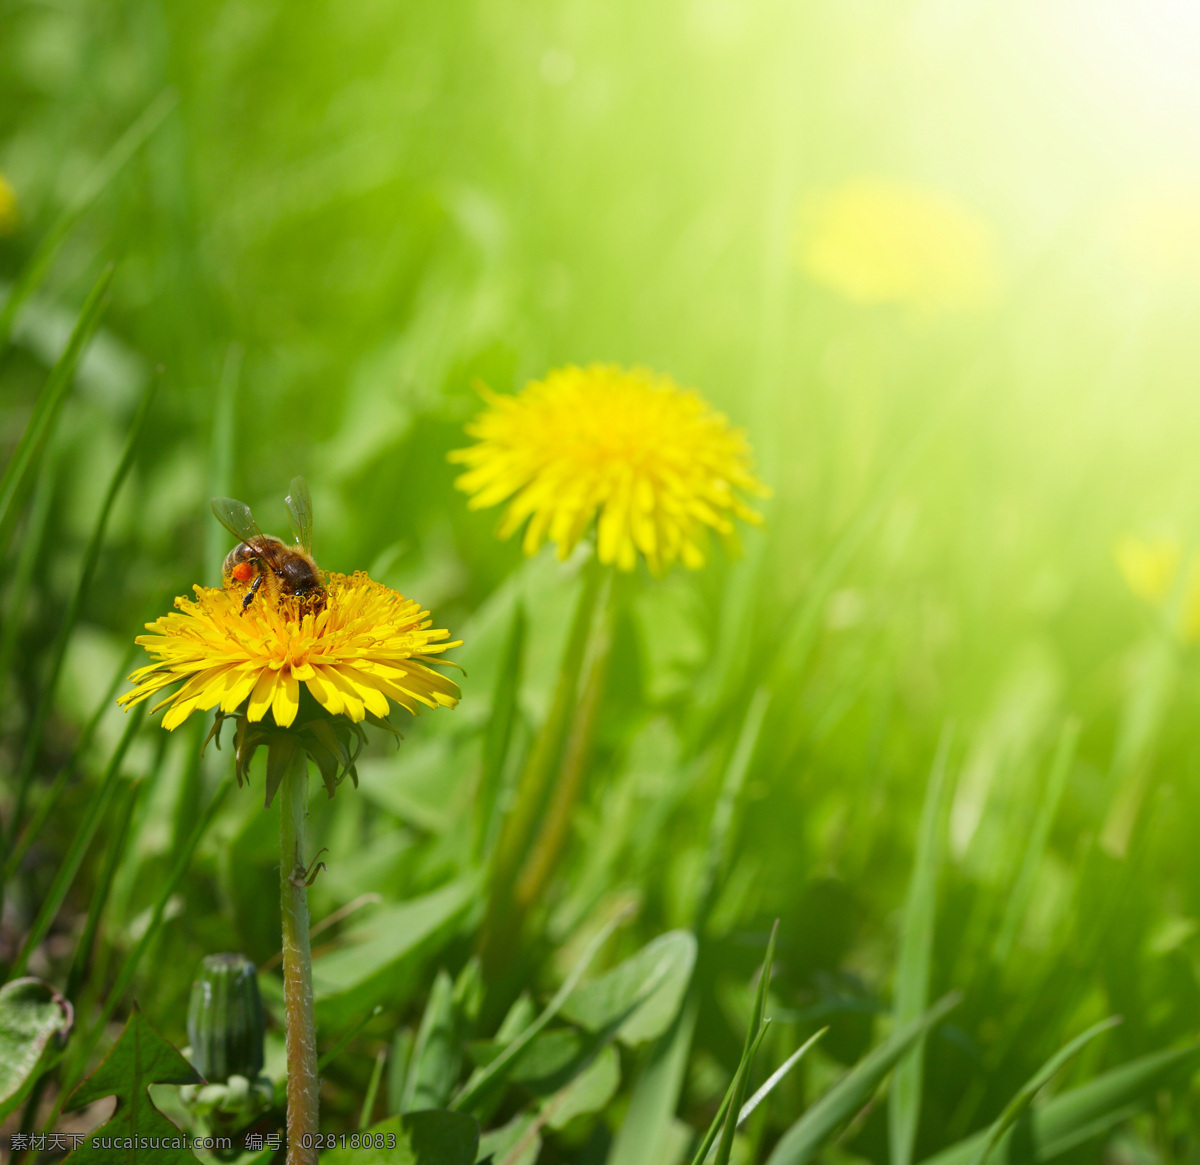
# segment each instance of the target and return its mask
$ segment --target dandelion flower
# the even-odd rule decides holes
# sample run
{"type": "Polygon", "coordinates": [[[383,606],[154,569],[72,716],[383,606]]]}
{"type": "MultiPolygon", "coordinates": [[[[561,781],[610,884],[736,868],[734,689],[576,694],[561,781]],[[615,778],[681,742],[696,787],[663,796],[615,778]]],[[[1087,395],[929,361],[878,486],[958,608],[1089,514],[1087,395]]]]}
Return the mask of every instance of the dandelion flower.
{"type": "Polygon", "coordinates": [[[969,209],[944,194],[878,179],[858,178],[803,207],[797,245],[799,263],[810,277],[858,303],[900,303],[927,311],[949,311],[975,307],[986,298],[994,281],[993,241],[987,223],[969,209]]]}
{"type": "Polygon", "coordinates": [[[321,611],[306,610],[297,600],[284,598],[275,603],[258,599],[242,610],[243,586],[214,589],[195,586],[196,599],[176,598],[177,611],[146,625],[151,634],[136,639],[157,661],[133,673],[129,680],[136,686],[118,700],[127,709],[181,680],[184,684],[151,710],[169,706],[162,724],[172,730],[194,711],[215,709],[230,715],[242,708],[249,722],[261,721],[269,711],[279,729],[292,726],[300,709],[301,684],[331,716],[343,715],[356,725],[369,715],[382,719],[389,713],[389,700],[416,714],[420,707],[455,707],[459,698],[458,685],[432,668],[438,654],[458,645],[445,629],[432,629],[429,614],[420,605],[360,573],[352,575],[326,574],[327,600],[321,611]]]}
{"type": "Polygon", "coordinates": [[[656,575],[680,560],[693,570],[703,564],[709,531],[734,539],[734,517],[757,524],[762,517],[744,502],[737,491],[765,496],[768,492],[751,471],[751,451],[743,431],[733,428],[694,391],[681,388],[670,377],[645,369],[596,364],[558,368],[512,397],[483,390],[488,407],[466,429],[478,443],[450,454],[451,459],[468,467],[455,483],[471,496],[472,509],[509,502],[498,533],[507,538],[524,524],[523,550],[533,555],[548,538],[564,559],[596,520],[598,561],[631,571],[640,552],[656,575]]]}
{"type": "Polygon", "coordinates": [[[1200,640],[1200,564],[1194,559],[1188,562],[1180,591],[1181,571],[1184,567],[1183,547],[1177,539],[1169,537],[1145,539],[1129,535],[1119,540],[1114,548],[1114,555],[1117,565],[1131,592],[1144,601],[1166,613],[1180,639],[1188,643],[1200,640]]]}
{"type": "Polygon", "coordinates": [[[17,224],[17,203],[15,191],[4,175],[0,172],[0,235],[11,232],[17,224]]]}

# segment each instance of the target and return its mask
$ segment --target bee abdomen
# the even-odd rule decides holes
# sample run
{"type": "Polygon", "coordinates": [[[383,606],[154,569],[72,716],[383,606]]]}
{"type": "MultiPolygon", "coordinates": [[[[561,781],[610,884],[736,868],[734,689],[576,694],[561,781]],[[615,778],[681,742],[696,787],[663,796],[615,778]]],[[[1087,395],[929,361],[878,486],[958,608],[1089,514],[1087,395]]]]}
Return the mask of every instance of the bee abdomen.
{"type": "Polygon", "coordinates": [[[319,574],[309,562],[298,556],[286,560],[281,564],[278,573],[286,593],[303,596],[324,591],[323,585],[319,574]]]}

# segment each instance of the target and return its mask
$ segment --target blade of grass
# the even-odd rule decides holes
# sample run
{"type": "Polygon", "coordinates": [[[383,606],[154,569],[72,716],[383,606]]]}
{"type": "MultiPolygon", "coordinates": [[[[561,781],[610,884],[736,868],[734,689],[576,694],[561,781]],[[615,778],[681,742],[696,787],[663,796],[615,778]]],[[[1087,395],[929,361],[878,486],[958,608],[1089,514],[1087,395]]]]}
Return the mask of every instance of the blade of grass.
{"type": "Polygon", "coordinates": [[[9,978],[20,978],[24,973],[30,956],[44,938],[58,913],[107,807],[118,778],[125,755],[141,724],[142,715],[135,711],[110,759],[96,792],[92,797],[83,822],[74,832],[67,852],[58,868],[36,918],[9,971],[9,978]]]}
{"type": "Polygon", "coordinates": [[[86,1071],[88,1063],[107,1025],[129,986],[145,952],[158,935],[167,904],[187,870],[194,852],[222,805],[231,787],[231,782],[226,781],[219,788],[181,850],[177,854],[175,863],[159,891],[146,929],[124,962],[98,1018],[79,1043],[69,1072],[66,1076],[59,1098],[43,1128],[48,1132],[52,1129],[67,1099],[86,1071]]]}
{"type": "Polygon", "coordinates": [[[497,805],[517,716],[522,667],[528,623],[523,602],[518,597],[513,612],[513,617],[492,696],[491,711],[483,742],[482,756],[476,802],[474,857],[480,860],[494,845],[499,825],[497,805]]]}
{"type": "MultiPolygon", "coordinates": [[[[949,723],[943,727],[929,779],[921,815],[913,873],[903,917],[897,967],[893,1015],[897,1029],[916,1019],[928,1006],[939,874],[942,860],[944,823],[952,786],[946,779],[947,762],[954,731],[949,723]]],[[[911,1165],[919,1122],[924,1062],[924,1037],[920,1037],[909,1056],[895,1069],[889,1095],[889,1142],[891,1165],[911,1165]]]]}
{"type": "Polygon", "coordinates": [[[759,687],[753,695],[731,758],[727,767],[711,821],[705,868],[700,882],[693,930],[698,936],[703,933],[720,887],[722,873],[726,865],[734,829],[735,813],[750,765],[755,753],[770,699],[769,689],[759,687]]]}
{"type": "Polygon", "coordinates": [[[26,265],[18,276],[0,313],[0,356],[7,347],[21,309],[43,281],[60,247],[88,207],[170,112],[178,100],[173,92],[167,89],[158,95],[117,141],[77,188],[75,195],[43,237],[26,265]]]}
{"type": "MultiPolygon", "coordinates": [[[[1037,1152],[1030,1161],[1048,1162],[1079,1144],[1081,1140],[1107,1130],[1124,1120],[1161,1089],[1178,1080],[1182,1080],[1200,1064],[1200,1044],[1151,1054],[1112,1070],[1083,1085],[1054,1097],[1028,1113],[1031,1121],[1030,1135],[1037,1152]]],[[[986,1130],[952,1145],[924,1161],[921,1165],[972,1165],[991,1131],[986,1130]]],[[[1010,1128],[994,1147],[1000,1154],[998,1160],[1009,1160],[1008,1147],[1016,1130],[1010,1128]]]]}
{"type": "Polygon", "coordinates": [[[1074,1055],[1095,1037],[1120,1023],[1122,1019],[1114,1016],[1099,1022],[1072,1040],[1047,1061],[1022,1087],[1003,1110],[988,1132],[974,1160],[973,1165],[983,1165],[1001,1138],[1030,1106],[1040,1090],[1049,1082],[1074,1055]]]}
{"type": "Polygon", "coordinates": [[[998,966],[1006,963],[1032,900],[1038,874],[1045,856],[1050,832],[1074,761],[1080,730],[1080,723],[1072,718],[1062,728],[1051,764],[1044,791],[1039,799],[1037,813],[1017,877],[1009,894],[1004,917],[994,945],[994,959],[998,966]]]}
{"type": "Polygon", "coordinates": [[[118,802],[113,815],[113,824],[108,834],[108,846],[103,867],[90,900],[86,924],[77,945],[67,982],[66,998],[76,1000],[89,964],[103,914],[108,902],[114,877],[123,859],[131,832],[131,824],[144,781],[130,781],[125,789],[118,792],[118,802]]]}
{"type": "Polygon", "coordinates": [[[111,708],[117,689],[129,670],[138,647],[131,643],[96,708],[81,732],[66,763],[61,767],[53,783],[16,843],[10,850],[0,873],[0,900],[3,886],[18,868],[29,847],[38,836],[52,814],[67,783],[90,744],[99,722],[111,708]]]}
{"type": "Polygon", "coordinates": [[[0,624],[0,677],[9,677],[19,640],[22,622],[49,522],[57,479],[59,442],[49,440],[41,471],[38,475],[33,497],[12,576],[5,615],[0,624]]]}
{"type": "Polygon", "coordinates": [[[765,1029],[764,1018],[779,922],[776,918],[772,928],[755,998],[753,1010],[744,1045],[742,1061],[735,1079],[735,1085],[730,1096],[729,1117],[725,1122],[717,1152],[716,1165],[727,1165],[732,1151],[734,1137],[749,1081],[754,1049],[761,1040],[765,1029]]]}
{"type": "Polygon", "coordinates": [[[318,1072],[323,1071],[371,1021],[382,1012],[382,1005],[377,1005],[344,1033],[342,1037],[318,1062],[318,1072]]]}
{"type": "Polygon", "coordinates": [[[545,1009],[484,1068],[476,1073],[450,1102],[448,1107],[455,1111],[466,1111],[485,1096],[487,1091],[502,1082],[520,1054],[550,1022],[563,1006],[595,957],[618,927],[629,917],[632,909],[625,909],[615,914],[592,939],[545,1009]]]}
{"type": "Polygon", "coordinates": [[[365,1129],[371,1126],[371,1119],[389,1050],[385,1047],[378,1052],[360,1112],[358,1128],[365,1129]]]}
{"type": "Polygon", "coordinates": [[[109,263],[93,286],[81,309],[68,342],[52,369],[39,395],[33,412],[0,481],[0,559],[6,554],[23,488],[56,424],[67,394],[72,384],[78,361],[95,331],[106,305],[106,298],[116,268],[109,263]]]}
{"type": "Polygon", "coordinates": [[[735,1092],[741,1087],[744,1076],[749,1067],[749,1063],[769,1028],[769,1020],[761,1028],[749,1047],[744,1049],[737,1068],[718,1109],[690,1165],[703,1165],[710,1153],[717,1136],[725,1128],[735,1092]]]}
{"type": "Polygon", "coordinates": [[[156,374],[148,383],[130,426],[125,447],[111,479],[86,549],[77,585],[59,624],[57,635],[51,649],[46,681],[34,713],[15,778],[16,794],[9,834],[10,839],[17,835],[43,732],[57,692],[58,683],[70,638],[96,571],[108,522],[116,499],[133,462],[141,430],[162,378],[156,374]]]}
{"type": "Polygon", "coordinates": [[[960,1000],[956,993],[947,996],[922,1016],[896,1032],[884,1043],[869,1053],[811,1106],[785,1133],[768,1159],[767,1165],[805,1165],[815,1157],[843,1124],[849,1121],[871,1098],[888,1073],[913,1047],[923,1034],[939,1022],[960,1000]]]}
{"type": "Polygon", "coordinates": [[[817,1031],[780,1066],[742,1107],[738,1117],[738,1126],[742,1124],[816,1043],[830,1030],[826,1027],[817,1031]]]}

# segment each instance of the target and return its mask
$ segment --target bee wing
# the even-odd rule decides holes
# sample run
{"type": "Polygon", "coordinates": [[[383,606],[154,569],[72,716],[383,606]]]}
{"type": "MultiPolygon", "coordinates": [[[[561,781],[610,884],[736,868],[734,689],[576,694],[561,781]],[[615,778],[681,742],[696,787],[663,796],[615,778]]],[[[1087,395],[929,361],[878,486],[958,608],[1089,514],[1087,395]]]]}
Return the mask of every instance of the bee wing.
{"type": "Polygon", "coordinates": [[[240,541],[245,542],[264,537],[255,522],[249,507],[244,503],[232,498],[224,497],[218,497],[210,499],[210,505],[217,520],[240,541]]]}
{"type": "Polygon", "coordinates": [[[291,519],[293,531],[297,542],[305,552],[311,554],[312,548],[312,500],[306,483],[302,476],[297,476],[292,479],[289,495],[285,499],[291,519]]]}

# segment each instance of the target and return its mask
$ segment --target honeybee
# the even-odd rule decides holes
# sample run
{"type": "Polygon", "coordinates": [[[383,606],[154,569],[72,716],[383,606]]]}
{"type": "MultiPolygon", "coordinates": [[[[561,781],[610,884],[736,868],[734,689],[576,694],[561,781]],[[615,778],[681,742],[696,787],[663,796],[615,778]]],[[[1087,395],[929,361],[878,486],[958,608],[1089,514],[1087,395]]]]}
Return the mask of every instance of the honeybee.
{"type": "Polygon", "coordinates": [[[319,568],[312,556],[312,507],[310,494],[303,478],[298,476],[293,479],[286,501],[295,538],[295,545],[289,545],[274,536],[263,534],[256,524],[248,506],[236,499],[221,497],[211,499],[211,507],[218,521],[241,541],[225,558],[222,570],[224,585],[253,581],[242,601],[243,613],[261,589],[271,601],[283,596],[292,596],[301,600],[306,609],[320,611],[325,605],[326,593],[319,568]]]}

